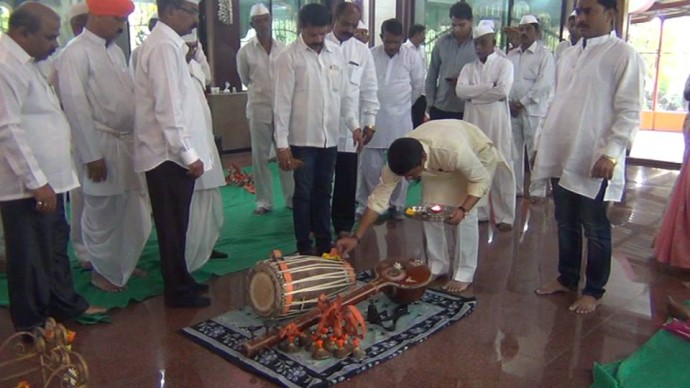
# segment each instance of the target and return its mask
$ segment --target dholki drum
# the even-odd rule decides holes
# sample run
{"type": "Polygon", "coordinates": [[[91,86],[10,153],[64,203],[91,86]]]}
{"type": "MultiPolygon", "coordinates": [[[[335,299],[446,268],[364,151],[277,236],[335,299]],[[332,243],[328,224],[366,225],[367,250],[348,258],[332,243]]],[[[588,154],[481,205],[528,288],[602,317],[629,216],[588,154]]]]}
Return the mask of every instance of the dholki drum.
{"type": "Polygon", "coordinates": [[[262,317],[281,318],[303,313],[316,306],[319,296],[323,293],[330,299],[340,293],[350,289],[356,284],[355,273],[350,264],[345,261],[328,259],[312,256],[290,256],[282,258],[265,260],[258,263],[250,273],[249,290],[250,302],[256,313],[262,317]]]}

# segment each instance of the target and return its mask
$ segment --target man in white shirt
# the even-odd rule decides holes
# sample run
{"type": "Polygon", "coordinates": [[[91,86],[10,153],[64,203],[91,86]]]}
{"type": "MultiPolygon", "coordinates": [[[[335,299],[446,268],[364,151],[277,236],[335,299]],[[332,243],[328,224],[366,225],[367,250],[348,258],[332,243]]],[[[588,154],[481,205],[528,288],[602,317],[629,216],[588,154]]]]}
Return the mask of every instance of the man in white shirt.
{"type": "MultiPolygon", "coordinates": [[[[412,103],[422,94],[424,87],[424,71],[421,59],[413,49],[402,47],[404,36],[402,23],[395,19],[388,19],[381,24],[381,39],[383,43],[371,49],[378,79],[378,97],[381,107],[376,118],[378,129],[376,136],[367,144],[362,152],[360,166],[361,171],[357,194],[358,214],[363,214],[366,209],[367,199],[378,183],[381,171],[385,164],[387,150],[392,142],[413,130],[410,118],[412,103]]],[[[392,218],[402,219],[407,195],[407,181],[401,180],[391,197],[389,207],[389,213],[392,218]]]]}
{"type": "Polygon", "coordinates": [[[578,0],[576,21],[583,38],[564,54],[559,63],[557,86],[555,96],[545,120],[539,144],[533,173],[537,179],[551,179],[558,228],[559,258],[558,265],[559,277],[535,290],[538,295],[576,291],[579,283],[582,257],[582,229],[587,239],[586,285],[581,294],[569,309],[579,314],[592,313],[600,303],[610,272],[612,248],[611,239],[611,225],[607,216],[607,201],[621,201],[625,185],[625,153],[639,126],[644,86],[644,62],[631,45],[610,34],[617,12],[616,0],[578,0]]]}
{"type": "Polygon", "coordinates": [[[74,143],[75,162],[82,186],[83,200],[83,211],[80,222],[88,260],[93,267],[91,283],[104,291],[115,292],[123,290],[135,268],[151,230],[150,210],[143,175],[134,172],[133,159],[134,143],[132,138],[135,111],[134,86],[123,52],[114,41],[123,31],[128,16],[134,9],[134,3],[129,0],[87,0],[90,11],[86,28],[61,51],[56,63],[56,83],[64,110],[70,124],[74,143]]]}
{"type": "Polygon", "coordinates": [[[86,2],[80,2],[72,5],[69,10],[67,17],[69,21],[72,32],[75,37],[81,34],[87,23],[89,11],[89,9],[86,2]]]}
{"type": "Polygon", "coordinates": [[[464,121],[448,119],[427,122],[405,136],[394,141],[389,148],[387,166],[382,170],[379,183],[368,200],[368,207],[361,219],[358,228],[351,236],[340,239],[336,245],[342,253],[346,254],[354,249],[359,241],[388,205],[390,196],[400,181],[421,178],[422,186],[422,201],[426,204],[437,204],[447,206],[453,209],[446,222],[423,222],[425,248],[432,274],[438,278],[449,274],[450,280],[443,286],[447,292],[458,294],[466,290],[472,283],[477,264],[479,235],[475,206],[483,201],[490,187],[493,174],[498,165],[506,163],[487,136],[477,127],[464,121]],[[447,228],[452,231],[455,241],[447,241],[447,228]],[[451,246],[455,247],[455,251],[449,252],[451,246]]]}
{"type": "Polygon", "coordinates": [[[554,52],[554,56],[556,64],[558,64],[559,60],[563,53],[566,49],[576,45],[580,38],[580,33],[576,25],[576,12],[573,10],[568,19],[566,26],[569,36],[569,38],[560,42],[557,46],[554,52]]]}
{"type": "Polygon", "coordinates": [[[349,89],[348,66],[342,51],[336,44],[325,38],[330,29],[330,13],[323,5],[312,3],[304,6],[299,13],[300,34],[296,41],[290,44],[276,59],[275,101],[274,105],[275,137],[280,167],[286,171],[302,165],[293,172],[295,187],[293,202],[293,219],[298,251],[302,254],[321,254],[330,250],[332,246],[330,227],[330,197],[337,152],[341,116],[348,126],[358,147],[363,140],[357,116],[349,89]],[[314,252],[310,232],[314,235],[316,242],[316,252],[314,252]]]}
{"type": "MultiPolygon", "coordinates": [[[[510,61],[500,56],[495,50],[496,41],[494,29],[487,25],[480,25],[474,31],[475,51],[478,57],[476,61],[466,65],[460,73],[456,90],[459,97],[465,101],[465,120],[479,127],[490,138],[506,161],[512,162],[513,141],[510,126],[510,113],[507,99],[513,82],[513,66],[510,61]]],[[[511,231],[514,219],[516,202],[514,176],[511,169],[498,169],[492,184],[489,201],[494,217],[494,221],[499,231],[511,231]]],[[[489,207],[482,206],[478,208],[479,221],[490,219],[489,207]]]]}
{"type": "Polygon", "coordinates": [[[135,171],[145,172],[158,238],[164,284],[165,303],[169,307],[204,307],[210,305],[210,300],[197,294],[209,290],[207,285],[196,283],[189,273],[186,264],[185,256],[190,207],[196,179],[203,175],[206,167],[211,166],[211,153],[207,144],[195,144],[192,140],[194,131],[206,131],[205,127],[194,123],[197,119],[194,115],[202,110],[199,106],[201,102],[194,91],[194,84],[185,57],[189,49],[181,37],[190,33],[198,25],[198,1],[157,0],[159,21],[141,47],[135,73],[136,118],[135,123],[135,171]]]}
{"type": "Polygon", "coordinates": [[[44,324],[50,316],[60,321],[71,319],[83,314],[95,314],[106,310],[89,306],[88,302],[74,291],[67,249],[69,230],[65,217],[63,194],[79,185],[71,157],[70,129],[54,91],[40,72],[37,63],[47,58],[56,50],[60,27],[60,18],[48,7],[36,2],[24,2],[10,15],[8,33],[0,35],[0,156],[0,211],[5,233],[8,287],[12,322],[17,331],[29,331],[44,324]]]}
{"type": "Polygon", "coordinates": [[[366,45],[368,45],[370,39],[369,32],[368,28],[364,22],[360,20],[355,30],[354,35],[355,38],[366,45]]]}
{"type": "MultiPolygon", "coordinates": [[[[139,53],[141,46],[137,46],[131,51],[130,56],[129,65],[131,73],[134,74],[134,69],[136,69],[138,58],[139,53]]],[[[158,17],[157,13],[154,13],[149,20],[147,27],[150,33],[158,22],[158,17]]]]}
{"type": "Polygon", "coordinates": [[[186,56],[190,74],[194,82],[193,93],[199,103],[190,105],[190,109],[197,109],[192,115],[194,119],[193,124],[198,125],[199,129],[191,132],[191,140],[195,149],[206,149],[211,153],[207,168],[211,168],[195,181],[194,191],[191,201],[185,251],[187,268],[190,273],[200,268],[211,259],[227,258],[228,254],[213,249],[219,237],[224,220],[224,211],[220,187],[225,186],[222,163],[214,141],[212,117],[205,93],[206,87],[211,81],[210,67],[207,60],[195,29],[183,37],[189,49],[186,56]]]}
{"type": "MultiPolygon", "coordinates": [[[[271,150],[274,146],[273,137],[274,128],[273,115],[274,83],[274,66],[276,58],[284,50],[285,44],[272,38],[272,18],[268,8],[260,2],[254,5],[250,11],[251,26],[255,29],[256,35],[239,50],[237,57],[237,69],[242,82],[248,89],[248,97],[246,111],[250,129],[252,156],[252,169],[256,193],[256,203],[254,214],[261,215],[273,210],[273,185],[272,174],[269,168],[269,161],[271,150]]],[[[279,178],[286,207],[292,208],[292,196],[294,189],[294,184],[292,172],[279,170],[279,178]]]]}
{"type": "MultiPolygon", "coordinates": [[[[349,84],[349,90],[354,106],[355,111],[359,114],[363,127],[364,144],[368,143],[374,134],[375,117],[379,109],[379,102],[377,98],[377,87],[376,71],[372,57],[367,45],[353,38],[354,32],[361,15],[359,7],[355,3],[342,2],[336,7],[332,32],[327,35],[326,39],[339,46],[342,51],[347,62],[347,76],[349,84]]],[[[338,151],[335,168],[335,179],[333,191],[331,219],[336,235],[346,235],[350,233],[354,224],[356,205],[355,201],[358,177],[358,148],[353,139],[349,128],[345,120],[341,118],[338,145],[338,151]]]]}
{"type": "MultiPolygon", "coordinates": [[[[513,160],[517,195],[523,195],[524,191],[525,153],[527,154],[530,171],[532,166],[530,161],[534,156],[535,137],[540,123],[546,114],[549,102],[553,94],[555,79],[555,66],[553,56],[538,39],[540,26],[537,18],[532,15],[524,15],[521,19],[519,27],[521,43],[519,47],[509,52],[507,57],[513,63],[514,73],[514,81],[511,89],[509,106],[512,118],[511,123],[514,143],[513,160]]],[[[540,202],[546,195],[546,181],[537,181],[532,178],[529,189],[529,195],[532,202],[540,202]]]]}
{"type": "MultiPolygon", "coordinates": [[[[426,59],[426,49],[424,43],[426,39],[426,26],[419,24],[415,24],[410,27],[407,40],[402,46],[414,50],[421,59],[424,71],[424,79],[426,79],[427,60],[426,59]]],[[[415,128],[423,123],[424,121],[427,105],[424,93],[414,101],[412,108],[412,116],[413,128],[415,128]]]]}

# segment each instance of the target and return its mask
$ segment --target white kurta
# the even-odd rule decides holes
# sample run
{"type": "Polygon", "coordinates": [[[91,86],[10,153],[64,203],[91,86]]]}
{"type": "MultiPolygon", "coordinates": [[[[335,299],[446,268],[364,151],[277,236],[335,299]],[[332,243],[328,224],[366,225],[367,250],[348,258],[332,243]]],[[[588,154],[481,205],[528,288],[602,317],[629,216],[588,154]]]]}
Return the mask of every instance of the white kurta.
{"type": "Polygon", "coordinates": [[[644,64],[639,54],[629,44],[618,38],[607,35],[580,41],[572,49],[565,52],[558,66],[558,79],[554,98],[545,121],[538,148],[533,174],[537,179],[560,178],[559,186],[589,198],[595,198],[601,187],[602,179],[591,178],[591,169],[602,154],[617,159],[613,177],[608,183],[604,201],[621,201],[625,182],[625,150],[634,137],[639,127],[643,97],[644,79],[644,64]]]}
{"type": "MultiPolygon", "coordinates": [[[[377,88],[376,71],[369,47],[353,37],[341,43],[331,31],[325,38],[329,40],[340,47],[347,62],[348,70],[347,76],[349,85],[349,92],[353,103],[353,107],[360,117],[361,126],[374,127],[376,114],[379,110],[379,102],[377,98],[377,88]]],[[[338,152],[357,152],[352,135],[344,118],[341,118],[338,145],[338,152]]]]}
{"type": "Polygon", "coordinates": [[[194,125],[205,126],[205,131],[193,131],[192,143],[195,149],[206,147],[210,149],[212,160],[212,167],[196,180],[190,206],[190,211],[186,242],[185,255],[188,271],[192,272],[201,267],[207,262],[220,234],[224,219],[224,212],[221,194],[219,187],[225,186],[221,160],[214,143],[211,112],[208,106],[204,92],[205,84],[205,74],[200,63],[193,59],[189,64],[189,70],[196,84],[193,93],[200,102],[201,111],[193,113],[194,125]],[[196,143],[206,143],[204,146],[196,143]]]}
{"type": "MultiPolygon", "coordinates": [[[[464,119],[480,128],[494,143],[505,160],[512,164],[513,143],[508,102],[507,98],[513,82],[513,67],[510,61],[494,53],[487,57],[486,63],[482,63],[479,59],[465,66],[461,71],[456,88],[457,95],[465,101],[465,114],[464,119]]],[[[497,175],[493,181],[490,200],[494,213],[496,223],[503,223],[512,224],[515,216],[515,181],[512,169],[497,169],[497,175]]],[[[480,220],[489,220],[488,207],[480,207],[478,216],[480,220]]]]}
{"type": "MultiPolygon", "coordinates": [[[[424,88],[424,69],[421,59],[415,50],[405,46],[401,47],[399,52],[392,57],[385,53],[383,45],[378,45],[371,50],[378,84],[378,99],[380,103],[380,108],[376,116],[377,130],[375,135],[363,151],[359,165],[360,171],[357,192],[358,212],[362,213],[366,207],[367,199],[378,183],[382,168],[385,164],[385,152],[394,140],[405,135],[413,129],[412,123],[410,119],[412,105],[422,93],[424,88]]],[[[406,205],[407,181],[400,181],[391,199],[391,205],[399,210],[406,205]]]]}
{"type": "MultiPolygon", "coordinates": [[[[256,208],[273,209],[273,182],[272,173],[269,167],[269,161],[274,145],[273,136],[274,132],[273,113],[275,61],[277,57],[285,48],[284,43],[273,39],[270,54],[265,50],[255,36],[239,50],[237,57],[237,69],[243,84],[247,86],[247,98],[246,115],[249,121],[252,155],[252,171],[256,192],[256,208]]],[[[285,171],[281,169],[278,173],[286,206],[292,206],[292,197],[294,190],[294,181],[291,171],[285,171]]]]}
{"type": "Polygon", "coordinates": [[[133,159],[134,89],[124,55],[116,44],[107,45],[105,40],[85,29],[83,33],[71,41],[61,53],[56,63],[56,82],[64,109],[71,126],[74,143],[75,160],[82,184],[83,194],[83,211],[81,219],[82,236],[88,259],[93,265],[95,270],[114,285],[124,286],[134,270],[152,227],[143,175],[134,172],[133,159]],[[95,182],[87,177],[86,164],[102,159],[106,162],[107,178],[104,182],[95,182]]]}

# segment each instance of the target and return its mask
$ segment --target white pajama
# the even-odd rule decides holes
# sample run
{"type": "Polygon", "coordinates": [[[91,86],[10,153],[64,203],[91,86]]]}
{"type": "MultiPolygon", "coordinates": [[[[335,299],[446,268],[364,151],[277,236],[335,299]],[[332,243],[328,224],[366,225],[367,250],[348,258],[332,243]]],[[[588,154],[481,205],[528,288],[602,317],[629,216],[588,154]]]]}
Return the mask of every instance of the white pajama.
{"type": "MultiPolygon", "coordinates": [[[[357,193],[357,214],[363,214],[366,209],[368,198],[380,180],[382,170],[386,163],[386,159],[387,149],[382,149],[364,148],[360,154],[359,159],[359,171],[357,193]]],[[[394,206],[399,210],[403,209],[406,205],[408,182],[403,179],[397,185],[390,198],[390,206],[394,206]]]]}
{"type": "Polygon", "coordinates": [[[188,270],[190,273],[202,267],[209,259],[212,251],[219,237],[221,228],[224,220],[224,212],[221,194],[219,188],[195,190],[193,194],[190,206],[190,220],[187,231],[185,255],[188,270]]]}
{"type": "MultiPolygon", "coordinates": [[[[524,191],[525,149],[530,160],[533,159],[536,151],[535,146],[535,137],[541,121],[543,117],[530,116],[523,113],[517,117],[511,117],[511,123],[514,144],[513,153],[513,169],[515,173],[516,189],[518,195],[522,195],[524,191]]],[[[546,197],[547,180],[532,180],[530,183],[529,196],[546,197]]],[[[528,166],[532,171],[532,164],[528,166]]]]}
{"type": "MultiPolygon", "coordinates": [[[[273,125],[250,117],[249,122],[251,139],[253,176],[256,190],[256,208],[263,207],[267,209],[273,209],[273,183],[272,174],[268,163],[273,147],[273,125]]],[[[285,206],[292,207],[292,195],[294,191],[294,181],[292,176],[292,172],[279,169],[279,177],[281,186],[285,201],[285,206]]]]}

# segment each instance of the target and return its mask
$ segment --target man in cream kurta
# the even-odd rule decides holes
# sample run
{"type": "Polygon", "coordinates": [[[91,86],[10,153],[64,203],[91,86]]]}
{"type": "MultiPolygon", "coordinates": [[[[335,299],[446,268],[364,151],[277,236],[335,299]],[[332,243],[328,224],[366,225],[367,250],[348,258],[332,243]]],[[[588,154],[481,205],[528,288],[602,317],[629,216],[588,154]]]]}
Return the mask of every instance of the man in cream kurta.
{"type": "Polygon", "coordinates": [[[16,331],[29,331],[44,324],[50,316],[60,321],[74,318],[83,313],[103,312],[103,309],[89,308],[88,302],[74,291],[67,249],[69,230],[64,211],[63,194],[79,185],[71,156],[70,127],[61,109],[57,96],[40,71],[37,62],[44,60],[58,47],[60,20],[57,14],[46,6],[36,2],[28,2],[18,6],[10,16],[10,27],[7,33],[0,35],[0,156],[0,212],[5,233],[7,261],[7,287],[9,294],[9,311],[16,331]]]}
{"type": "Polygon", "coordinates": [[[302,254],[321,254],[330,250],[332,246],[330,227],[330,199],[336,159],[341,116],[358,144],[362,139],[359,122],[349,90],[347,63],[341,49],[325,37],[330,28],[330,12],[322,5],[313,3],[303,6],[299,14],[300,36],[279,55],[276,61],[276,86],[274,110],[275,126],[275,138],[281,168],[287,170],[296,168],[294,157],[302,162],[302,166],[293,171],[295,190],[293,198],[293,220],[298,252],[302,254]],[[312,232],[316,240],[316,252],[310,236],[312,232]]]}
{"type": "Polygon", "coordinates": [[[554,98],[546,118],[539,144],[533,173],[536,179],[551,179],[555,206],[555,216],[558,223],[559,258],[558,263],[559,277],[536,290],[541,295],[576,290],[579,284],[582,255],[582,229],[587,237],[586,285],[580,297],[570,306],[570,310],[579,313],[592,313],[600,303],[609,276],[612,250],[611,227],[607,214],[607,201],[621,201],[625,184],[626,148],[631,142],[639,126],[643,95],[644,77],[644,62],[631,45],[610,34],[612,22],[617,14],[616,1],[580,0],[577,4],[577,23],[583,37],[578,44],[564,53],[559,63],[557,86],[554,98]]]}
{"type": "MultiPolygon", "coordinates": [[[[72,137],[75,143],[75,161],[82,185],[84,206],[80,224],[88,261],[93,265],[92,284],[103,290],[113,292],[122,290],[133,273],[152,227],[146,191],[142,175],[134,172],[133,162],[134,86],[123,52],[114,42],[119,34],[111,19],[118,18],[125,19],[127,14],[112,15],[94,6],[83,32],[69,43],[61,53],[56,64],[56,79],[61,101],[72,130],[72,137]]],[[[105,0],[90,0],[90,4],[105,0]]],[[[135,8],[132,2],[129,13],[135,8]]]]}
{"type": "Polygon", "coordinates": [[[202,110],[192,113],[193,120],[189,125],[197,125],[203,128],[192,131],[192,143],[196,149],[208,149],[210,153],[209,165],[210,169],[197,179],[191,201],[185,255],[188,271],[192,272],[202,267],[211,258],[226,258],[227,254],[213,250],[219,237],[224,220],[224,211],[221,193],[219,188],[225,185],[221,160],[214,141],[211,111],[207,103],[205,93],[206,85],[210,83],[210,74],[205,71],[209,67],[202,47],[198,39],[196,29],[193,32],[183,37],[189,48],[187,55],[189,70],[195,85],[192,92],[201,104],[193,106],[202,110]]]}
{"type": "MultiPolygon", "coordinates": [[[[360,178],[357,192],[358,214],[363,214],[366,209],[368,198],[378,183],[385,162],[387,149],[394,140],[405,135],[414,128],[410,119],[412,104],[422,94],[424,87],[424,69],[420,58],[414,50],[407,47],[401,47],[404,36],[402,24],[393,18],[382,22],[381,32],[382,44],[371,49],[376,71],[376,75],[379,83],[378,96],[381,106],[376,118],[378,125],[376,136],[367,144],[362,152],[360,166],[360,178]]],[[[406,202],[408,183],[402,179],[392,195],[389,206],[391,216],[401,218],[406,202]]]]}
{"type": "MultiPolygon", "coordinates": [[[[520,33],[521,45],[508,53],[507,58],[513,63],[514,73],[514,80],[509,99],[514,146],[513,153],[513,161],[517,194],[523,196],[524,190],[525,153],[527,153],[530,171],[533,165],[529,162],[534,156],[534,147],[536,134],[541,122],[546,114],[555,83],[555,66],[553,56],[538,39],[540,24],[534,15],[524,15],[520,22],[520,33]]],[[[546,196],[546,182],[532,180],[528,192],[533,202],[537,202],[546,196]]]]}
{"type": "MultiPolygon", "coordinates": [[[[465,101],[465,120],[479,127],[494,143],[504,158],[510,163],[512,159],[513,141],[510,126],[510,116],[507,98],[513,82],[513,67],[510,61],[500,56],[495,50],[496,41],[493,27],[481,24],[474,30],[475,42],[475,49],[478,59],[464,67],[460,74],[456,88],[457,95],[465,101]]],[[[490,196],[490,206],[493,211],[494,221],[500,231],[511,231],[515,215],[515,208],[516,204],[514,175],[511,169],[498,169],[493,181],[490,196]]],[[[482,206],[477,209],[480,222],[489,220],[490,216],[489,207],[482,206]]]]}
{"type": "Polygon", "coordinates": [[[507,168],[506,163],[489,138],[477,127],[464,121],[448,119],[427,122],[391,144],[388,155],[388,164],[382,171],[380,181],[368,201],[368,208],[362,217],[358,228],[353,234],[338,241],[338,248],[345,254],[352,250],[368,229],[387,208],[391,194],[402,179],[415,179],[421,176],[422,188],[422,199],[425,204],[440,204],[454,209],[446,222],[424,222],[425,246],[432,274],[439,277],[450,272],[450,280],[444,287],[448,292],[461,293],[472,283],[477,264],[478,248],[478,223],[474,207],[479,203],[484,202],[489,189],[494,171],[498,167],[507,168]],[[452,233],[452,239],[447,239],[447,231],[452,233]]]}
{"type": "MultiPolygon", "coordinates": [[[[274,66],[276,58],[284,50],[285,44],[272,38],[272,19],[268,8],[260,3],[253,6],[250,11],[251,24],[258,34],[240,49],[237,56],[237,69],[242,82],[248,89],[246,113],[249,123],[251,141],[252,169],[256,192],[256,201],[254,213],[260,215],[270,212],[273,208],[273,184],[272,173],[269,167],[269,160],[274,143],[273,138],[274,129],[273,114],[274,84],[274,66]]],[[[279,179],[286,207],[292,208],[292,198],[294,187],[292,172],[279,170],[279,179]]]]}
{"type": "MultiPolygon", "coordinates": [[[[344,2],[338,5],[335,12],[333,29],[325,38],[340,47],[348,64],[347,73],[350,94],[353,102],[355,111],[359,114],[363,126],[364,145],[370,141],[374,133],[375,118],[379,108],[379,102],[377,98],[377,88],[376,71],[372,57],[367,45],[352,37],[362,14],[357,4],[344,2]]],[[[356,196],[358,178],[358,148],[354,142],[352,135],[345,120],[341,117],[333,194],[331,219],[336,235],[346,235],[350,233],[355,222],[356,196]]]]}

